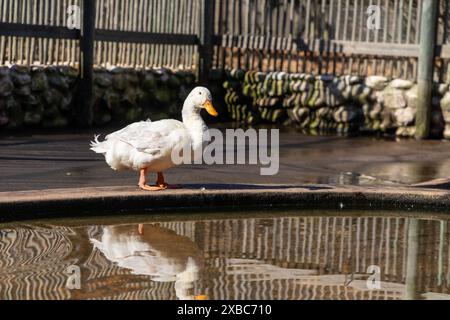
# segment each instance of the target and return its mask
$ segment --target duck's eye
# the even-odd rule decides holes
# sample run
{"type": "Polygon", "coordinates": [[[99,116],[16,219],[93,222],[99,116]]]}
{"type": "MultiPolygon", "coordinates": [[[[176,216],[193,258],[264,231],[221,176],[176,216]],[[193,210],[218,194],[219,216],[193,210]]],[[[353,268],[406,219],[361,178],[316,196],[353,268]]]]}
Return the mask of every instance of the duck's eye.
{"type": "Polygon", "coordinates": [[[199,95],[202,95],[202,92],[199,92],[199,95]]]}

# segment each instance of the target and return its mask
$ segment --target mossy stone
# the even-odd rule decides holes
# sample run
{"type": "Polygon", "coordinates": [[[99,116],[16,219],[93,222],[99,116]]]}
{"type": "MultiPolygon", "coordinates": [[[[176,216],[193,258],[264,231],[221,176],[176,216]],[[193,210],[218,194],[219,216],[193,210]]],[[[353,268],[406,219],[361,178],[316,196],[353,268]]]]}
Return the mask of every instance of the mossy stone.
{"type": "Polygon", "coordinates": [[[119,108],[120,106],[120,95],[114,91],[112,90],[107,90],[103,98],[107,107],[109,110],[113,110],[119,108]]]}
{"type": "Polygon", "coordinates": [[[50,74],[47,76],[48,80],[48,83],[52,86],[65,93],[67,93],[69,90],[69,85],[66,77],[65,77],[60,74],[56,73],[54,74],[50,74]]]}
{"type": "Polygon", "coordinates": [[[405,108],[408,104],[405,92],[404,90],[395,89],[391,87],[387,87],[386,89],[380,92],[379,93],[379,102],[383,102],[385,106],[391,109],[394,109],[405,108]]]}
{"type": "Polygon", "coordinates": [[[41,72],[37,72],[33,73],[32,77],[31,86],[31,90],[34,92],[40,92],[44,91],[48,89],[48,80],[46,75],[43,71],[41,72]]]}
{"type": "Polygon", "coordinates": [[[166,104],[170,102],[171,98],[171,93],[169,89],[167,88],[161,87],[155,90],[155,97],[158,102],[166,104]]]}
{"type": "Polygon", "coordinates": [[[43,120],[43,126],[46,128],[64,128],[68,126],[69,125],[69,121],[66,117],[60,116],[59,116],[52,119],[47,119],[43,120]]]}
{"type": "Polygon", "coordinates": [[[135,86],[139,84],[139,78],[138,73],[134,70],[129,70],[126,74],[126,78],[129,84],[133,85],[135,86]]]}
{"type": "Polygon", "coordinates": [[[448,91],[443,97],[440,101],[441,108],[444,110],[450,110],[450,91],[448,91]]]}
{"type": "Polygon", "coordinates": [[[115,74],[112,79],[112,82],[113,88],[119,91],[122,91],[126,89],[127,85],[127,80],[124,74],[120,73],[119,74],[115,74]]]}
{"type": "Polygon", "coordinates": [[[112,116],[107,112],[96,112],[94,116],[94,123],[97,125],[104,125],[112,121],[112,116]]]}
{"type": "Polygon", "coordinates": [[[22,86],[17,86],[15,87],[13,92],[15,95],[22,96],[27,96],[31,94],[31,87],[29,85],[26,85],[22,86]]]}
{"type": "Polygon", "coordinates": [[[34,112],[28,111],[24,113],[24,123],[26,126],[35,127],[39,125],[41,123],[42,119],[42,114],[37,112],[34,112]]]}
{"type": "Polygon", "coordinates": [[[122,102],[124,102],[131,106],[135,106],[137,102],[137,96],[136,89],[132,87],[128,87],[121,97],[122,102]]]}
{"type": "Polygon", "coordinates": [[[23,110],[20,104],[11,96],[9,96],[5,101],[5,111],[7,116],[9,120],[8,127],[11,128],[18,128],[22,126],[23,124],[24,115],[23,110]]]}
{"type": "Polygon", "coordinates": [[[45,102],[52,105],[59,106],[63,97],[63,94],[58,90],[54,88],[50,88],[44,93],[43,97],[45,102]]]}
{"type": "Polygon", "coordinates": [[[415,83],[409,80],[399,79],[394,79],[390,84],[391,87],[397,89],[403,90],[407,90],[411,88],[414,84],[415,83]]]}
{"type": "Polygon", "coordinates": [[[171,75],[167,83],[167,86],[172,89],[177,89],[181,86],[181,82],[180,80],[177,76],[173,75],[171,75]]]}
{"type": "Polygon", "coordinates": [[[60,107],[61,110],[65,111],[69,111],[73,109],[73,104],[74,100],[73,98],[73,94],[69,92],[69,93],[63,96],[61,100],[60,107]]]}
{"type": "Polygon", "coordinates": [[[9,68],[7,67],[0,67],[0,79],[4,77],[9,76],[9,68]]]}
{"type": "Polygon", "coordinates": [[[106,100],[101,100],[100,102],[93,107],[94,113],[94,124],[97,125],[103,125],[110,122],[112,119],[111,113],[105,101],[106,100]]]}
{"type": "Polygon", "coordinates": [[[139,119],[141,119],[140,118],[142,114],[142,108],[141,108],[134,106],[135,107],[131,107],[126,110],[125,117],[126,122],[133,122],[139,119]]]}
{"type": "Polygon", "coordinates": [[[396,124],[400,126],[407,126],[413,124],[415,119],[416,113],[416,109],[414,109],[410,107],[405,107],[407,108],[400,109],[396,109],[394,113],[393,113],[396,124]]]}
{"type": "Polygon", "coordinates": [[[196,79],[195,75],[191,73],[187,73],[184,79],[185,80],[184,83],[188,86],[193,86],[195,84],[196,80],[196,79]]]}
{"type": "Polygon", "coordinates": [[[11,66],[10,68],[10,72],[16,74],[29,75],[30,71],[30,67],[22,65],[14,64],[16,65],[11,66]]]}
{"type": "Polygon", "coordinates": [[[106,88],[112,85],[112,76],[110,73],[104,72],[96,72],[94,78],[94,83],[99,86],[103,88],[106,88]]]}
{"type": "Polygon", "coordinates": [[[56,105],[48,104],[50,105],[46,105],[43,111],[43,115],[44,114],[46,118],[52,118],[56,117],[59,113],[59,109],[57,105],[56,105]]]}
{"type": "Polygon", "coordinates": [[[40,101],[39,100],[37,96],[30,94],[29,95],[25,95],[19,96],[16,97],[19,102],[25,107],[34,107],[38,105],[40,101]]]}
{"type": "Polygon", "coordinates": [[[145,90],[151,90],[155,88],[156,86],[156,80],[154,74],[150,72],[146,72],[144,76],[143,75],[142,86],[145,90]]]}
{"type": "Polygon", "coordinates": [[[5,97],[9,96],[13,92],[14,86],[12,82],[13,81],[10,81],[9,77],[5,77],[0,79],[0,97],[5,97]]]}
{"type": "Polygon", "coordinates": [[[9,118],[7,117],[5,113],[1,112],[0,113],[0,127],[6,126],[9,122],[9,118]]]}
{"type": "Polygon", "coordinates": [[[11,72],[10,74],[12,80],[16,87],[17,86],[25,86],[31,83],[31,78],[30,74],[26,74],[20,73],[11,72]]]}
{"type": "Polygon", "coordinates": [[[78,70],[74,68],[67,66],[61,66],[63,67],[59,67],[59,72],[64,76],[71,78],[77,78],[79,74],[78,70]]]}
{"type": "Polygon", "coordinates": [[[383,90],[388,84],[388,78],[387,78],[383,76],[370,76],[365,79],[365,85],[368,87],[378,91],[383,90]]]}
{"type": "Polygon", "coordinates": [[[76,69],[71,67],[67,67],[65,70],[64,74],[70,87],[74,86],[77,82],[79,77],[79,71],[76,69]]]}
{"type": "Polygon", "coordinates": [[[135,89],[136,101],[136,102],[138,105],[142,103],[145,99],[146,95],[146,93],[143,89],[138,87],[138,88],[135,89]]]}

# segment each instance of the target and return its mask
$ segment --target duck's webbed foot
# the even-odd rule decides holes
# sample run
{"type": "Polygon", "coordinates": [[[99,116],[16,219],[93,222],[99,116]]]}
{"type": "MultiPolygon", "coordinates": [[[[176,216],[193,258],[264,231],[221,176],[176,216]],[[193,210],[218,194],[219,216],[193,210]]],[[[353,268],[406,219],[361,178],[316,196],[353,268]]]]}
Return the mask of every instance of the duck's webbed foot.
{"type": "Polygon", "coordinates": [[[162,172],[160,172],[159,171],[158,176],[156,183],[156,187],[157,186],[163,189],[163,190],[168,189],[181,189],[182,187],[178,185],[171,185],[165,182],[164,177],[162,172]]]}
{"type": "Polygon", "coordinates": [[[150,191],[161,191],[165,189],[167,188],[163,188],[160,186],[149,186],[146,181],[146,177],[147,169],[141,169],[140,172],[140,177],[138,185],[141,190],[150,191]]]}
{"type": "Polygon", "coordinates": [[[139,187],[141,190],[148,191],[161,191],[166,189],[164,188],[163,188],[156,186],[151,186],[144,184],[146,185],[139,185],[139,187]]]}

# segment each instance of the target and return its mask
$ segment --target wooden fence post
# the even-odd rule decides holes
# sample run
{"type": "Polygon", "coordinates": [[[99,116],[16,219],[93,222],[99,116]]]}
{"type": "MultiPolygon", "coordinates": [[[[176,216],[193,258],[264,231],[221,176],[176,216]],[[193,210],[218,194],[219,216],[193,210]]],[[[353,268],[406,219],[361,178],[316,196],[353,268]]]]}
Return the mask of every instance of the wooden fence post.
{"type": "Polygon", "coordinates": [[[200,83],[204,85],[208,85],[209,76],[209,72],[212,67],[213,49],[214,22],[214,17],[215,13],[214,6],[214,0],[203,0],[203,8],[202,29],[202,33],[200,39],[200,52],[199,71],[200,83]]]}
{"type": "Polygon", "coordinates": [[[95,18],[95,0],[82,0],[81,17],[80,44],[80,64],[79,79],[77,101],[77,121],[79,126],[84,127],[92,125],[93,119],[92,103],[93,77],[94,44],[95,18]]]}
{"type": "Polygon", "coordinates": [[[420,139],[424,139],[429,137],[431,120],[433,80],[436,51],[437,26],[438,18],[438,9],[439,1],[434,0],[430,1],[422,1],[423,6],[422,10],[420,38],[420,47],[418,73],[418,102],[416,120],[416,137],[420,139]]]}

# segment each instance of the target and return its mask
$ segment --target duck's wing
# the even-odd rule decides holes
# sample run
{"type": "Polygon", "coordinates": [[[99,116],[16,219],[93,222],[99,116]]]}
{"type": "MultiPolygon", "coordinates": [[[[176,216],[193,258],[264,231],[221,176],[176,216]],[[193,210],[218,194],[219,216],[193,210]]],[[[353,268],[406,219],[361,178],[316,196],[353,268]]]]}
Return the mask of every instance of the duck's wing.
{"type": "Polygon", "coordinates": [[[160,154],[164,154],[167,152],[171,152],[175,145],[179,143],[184,133],[184,126],[180,121],[174,120],[163,120],[155,122],[146,121],[134,123],[121,130],[107,136],[106,139],[116,139],[128,144],[139,151],[142,152],[154,155],[160,154]]]}
{"type": "Polygon", "coordinates": [[[117,131],[110,134],[105,137],[105,140],[108,140],[112,138],[117,138],[121,137],[125,138],[128,135],[133,133],[134,132],[139,131],[145,129],[147,124],[151,123],[153,123],[149,120],[146,121],[136,122],[129,125],[122,129],[117,131]]]}

